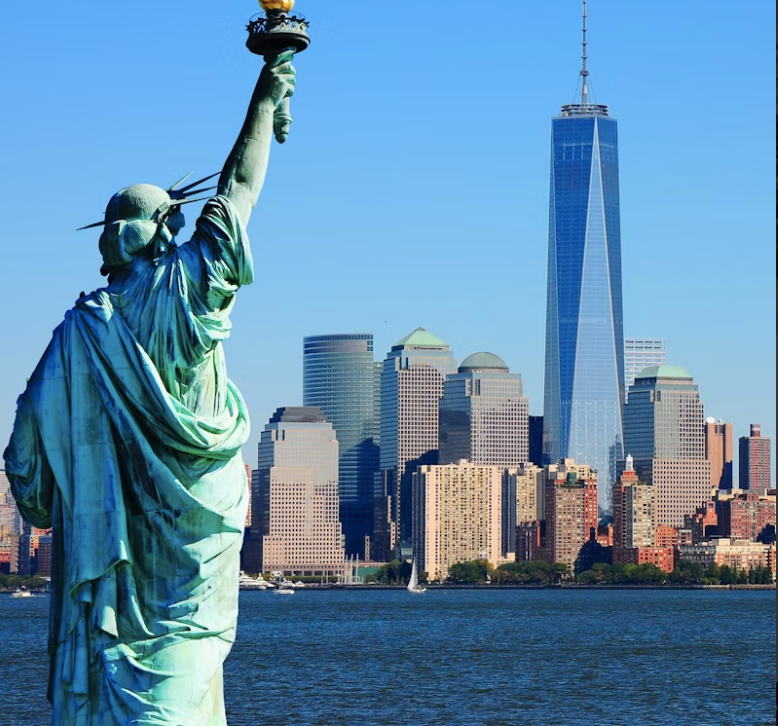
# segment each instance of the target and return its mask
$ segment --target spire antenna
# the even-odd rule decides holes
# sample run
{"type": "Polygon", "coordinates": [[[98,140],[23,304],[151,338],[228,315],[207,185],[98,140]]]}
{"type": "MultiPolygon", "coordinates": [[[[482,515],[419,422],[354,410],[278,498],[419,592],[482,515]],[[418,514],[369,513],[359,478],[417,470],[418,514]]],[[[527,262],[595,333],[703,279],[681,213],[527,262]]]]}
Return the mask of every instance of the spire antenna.
{"type": "Polygon", "coordinates": [[[587,44],[586,35],[587,29],[586,25],[587,15],[587,0],[583,0],[583,16],[582,39],[582,69],[580,74],[582,79],[581,104],[585,105],[589,103],[588,96],[588,77],[589,73],[587,69],[587,44]]]}

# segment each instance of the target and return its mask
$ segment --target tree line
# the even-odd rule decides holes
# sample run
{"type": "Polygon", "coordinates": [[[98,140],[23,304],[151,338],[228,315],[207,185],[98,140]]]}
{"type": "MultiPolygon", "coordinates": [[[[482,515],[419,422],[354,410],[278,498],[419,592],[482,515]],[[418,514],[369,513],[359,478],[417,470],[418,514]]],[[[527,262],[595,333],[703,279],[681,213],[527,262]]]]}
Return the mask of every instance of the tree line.
{"type": "MultiPolygon", "coordinates": [[[[746,570],[715,564],[705,567],[699,563],[681,559],[676,562],[673,572],[668,573],[651,563],[625,565],[597,563],[589,570],[574,575],[566,564],[535,561],[509,562],[495,567],[485,560],[474,560],[452,564],[444,584],[550,585],[563,583],[590,585],[702,585],[769,584],[774,583],[771,569],[762,565],[746,570]]],[[[375,574],[366,576],[367,581],[391,585],[407,584],[411,573],[411,563],[395,561],[383,565],[375,574]]],[[[426,571],[419,574],[420,582],[426,582],[428,578],[426,571]]]]}

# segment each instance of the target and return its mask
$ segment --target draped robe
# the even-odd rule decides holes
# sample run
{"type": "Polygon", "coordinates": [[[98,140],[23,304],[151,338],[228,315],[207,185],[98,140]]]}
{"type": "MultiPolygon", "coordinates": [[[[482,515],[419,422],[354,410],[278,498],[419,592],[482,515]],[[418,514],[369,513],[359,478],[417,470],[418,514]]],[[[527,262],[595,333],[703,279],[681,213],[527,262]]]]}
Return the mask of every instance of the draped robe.
{"type": "Polygon", "coordinates": [[[53,726],[125,726],[129,724],[166,724],[170,726],[218,726],[226,724],[222,692],[222,665],[235,639],[240,551],[247,506],[247,481],[239,450],[248,437],[249,424],[244,402],[226,375],[222,344],[230,330],[229,315],[237,288],[252,281],[252,265],[246,233],[227,197],[215,197],[206,204],[192,239],[157,258],[134,259],[131,273],[80,299],[64,318],[19,400],[12,439],[4,455],[13,493],[24,518],[36,527],[52,527],[53,542],[49,696],[53,726]]]}

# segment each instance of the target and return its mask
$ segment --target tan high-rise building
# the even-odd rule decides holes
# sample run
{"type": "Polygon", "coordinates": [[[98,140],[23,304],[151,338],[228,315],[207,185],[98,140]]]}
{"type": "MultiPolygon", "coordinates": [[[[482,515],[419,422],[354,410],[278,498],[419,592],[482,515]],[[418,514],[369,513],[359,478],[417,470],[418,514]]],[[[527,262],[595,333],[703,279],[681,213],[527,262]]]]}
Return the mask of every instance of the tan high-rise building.
{"type": "Polygon", "coordinates": [[[760,495],[766,494],[772,488],[771,479],[771,454],[770,439],[761,436],[761,424],[750,424],[750,437],[740,437],[739,442],[739,475],[740,489],[760,495]]]}
{"type": "Polygon", "coordinates": [[[457,373],[448,375],[444,384],[444,394],[440,402],[440,445],[439,464],[454,463],[463,459],[476,464],[503,466],[517,466],[529,461],[528,399],[524,396],[521,374],[510,372],[506,363],[499,356],[486,352],[469,355],[460,365],[457,373]]]}
{"type": "Polygon", "coordinates": [[[705,458],[710,462],[711,472],[711,488],[730,490],[734,487],[733,478],[733,446],[734,436],[732,423],[727,423],[708,417],[705,422],[704,429],[705,458]]]}
{"type": "Polygon", "coordinates": [[[684,526],[684,515],[693,514],[701,504],[709,499],[711,487],[711,464],[705,457],[705,440],[703,406],[691,375],[681,367],[660,366],[645,369],[636,378],[624,408],[624,452],[634,457],[634,466],[640,480],[653,485],[656,505],[655,525],[669,525],[676,528],[684,526]]]}
{"type": "Polygon", "coordinates": [[[621,549],[654,547],[655,543],[655,505],[654,486],[640,482],[632,466],[632,460],[628,458],[626,468],[613,488],[613,508],[614,548],[621,549]]]}
{"type": "Polygon", "coordinates": [[[495,565],[502,561],[502,501],[504,468],[471,464],[463,461],[457,464],[437,465],[423,465],[413,474],[413,551],[419,570],[426,571],[431,579],[442,580],[447,577],[449,567],[455,563],[483,559],[495,565]]]}
{"type": "Polygon", "coordinates": [[[339,446],[333,428],[319,409],[310,407],[279,408],[264,429],[259,446],[259,466],[254,477],[252,539],[261,542],[261,572],[279,571],[292,575],[319,575],[338,574],[344,571],[344,553],[339,516],[338,477],[339,460],[338,453],[339,446]]]}
{"type": "Polygon", "coordinates": [[[517,527],[523,523],[544,520],[545,484],[545,470],[531,463],[526,463],[519,467],[512,467],[505,469],[503,476],[503,554],[507,556],[516,552],[516,545],[517,527]]]}
{"type": "Polygon", "coordinates": [[[398,540],[408,541],[412,536],[412,475],[418,466],[437,463],[439,438],[439,401],[443,394],[443,386],[447,375],[457,371],[456,360],[449,345],[423,328],[418,328],[394,345],[384,361],[381,379],[381,433],[380,466],[375,489],[378,493],[375,504],[375,557],[391,557],[398,540]]]}
{"type": "Polygon", "coordinates": [[[597,473],[586,464],[577,464],[571,459],[563,459],[558,463],[546,467],[545,515],[546,519],[546,556],[551,562],[568,564],[571,571],[576,571],[581,550],[590,537],[592,530],[596,533],[598,520],[597,473]]]}

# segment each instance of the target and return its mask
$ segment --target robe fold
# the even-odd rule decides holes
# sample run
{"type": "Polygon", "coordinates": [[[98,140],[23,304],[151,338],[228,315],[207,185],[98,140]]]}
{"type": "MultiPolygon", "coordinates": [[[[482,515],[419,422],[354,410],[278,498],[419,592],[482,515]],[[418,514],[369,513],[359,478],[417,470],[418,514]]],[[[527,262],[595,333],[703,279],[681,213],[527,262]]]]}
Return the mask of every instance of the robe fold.
{"type": "Polygon", "coordinates": [[[222,342],[230,332],[229,315],[237,289],[254,279],[247,235],[228,199],[216,196],[206,204],[191,240],[156,259],[135,259],[131,273],[78,301],[58,328],[19,401],[12,439],[4,455],[12,492],[25,519],[36,527],[53,527],[52,592],[49,641],[51,664],[49,688],[54,726],[125,726],[129,724],[165,724],[169,726],[223,726],[226,722],[222,693],[222,665],[235,638],[240,550],[247,507],[247,482],[240,451],[249,434],[249,421],[242,397],[226,376],[222,342]]]}

